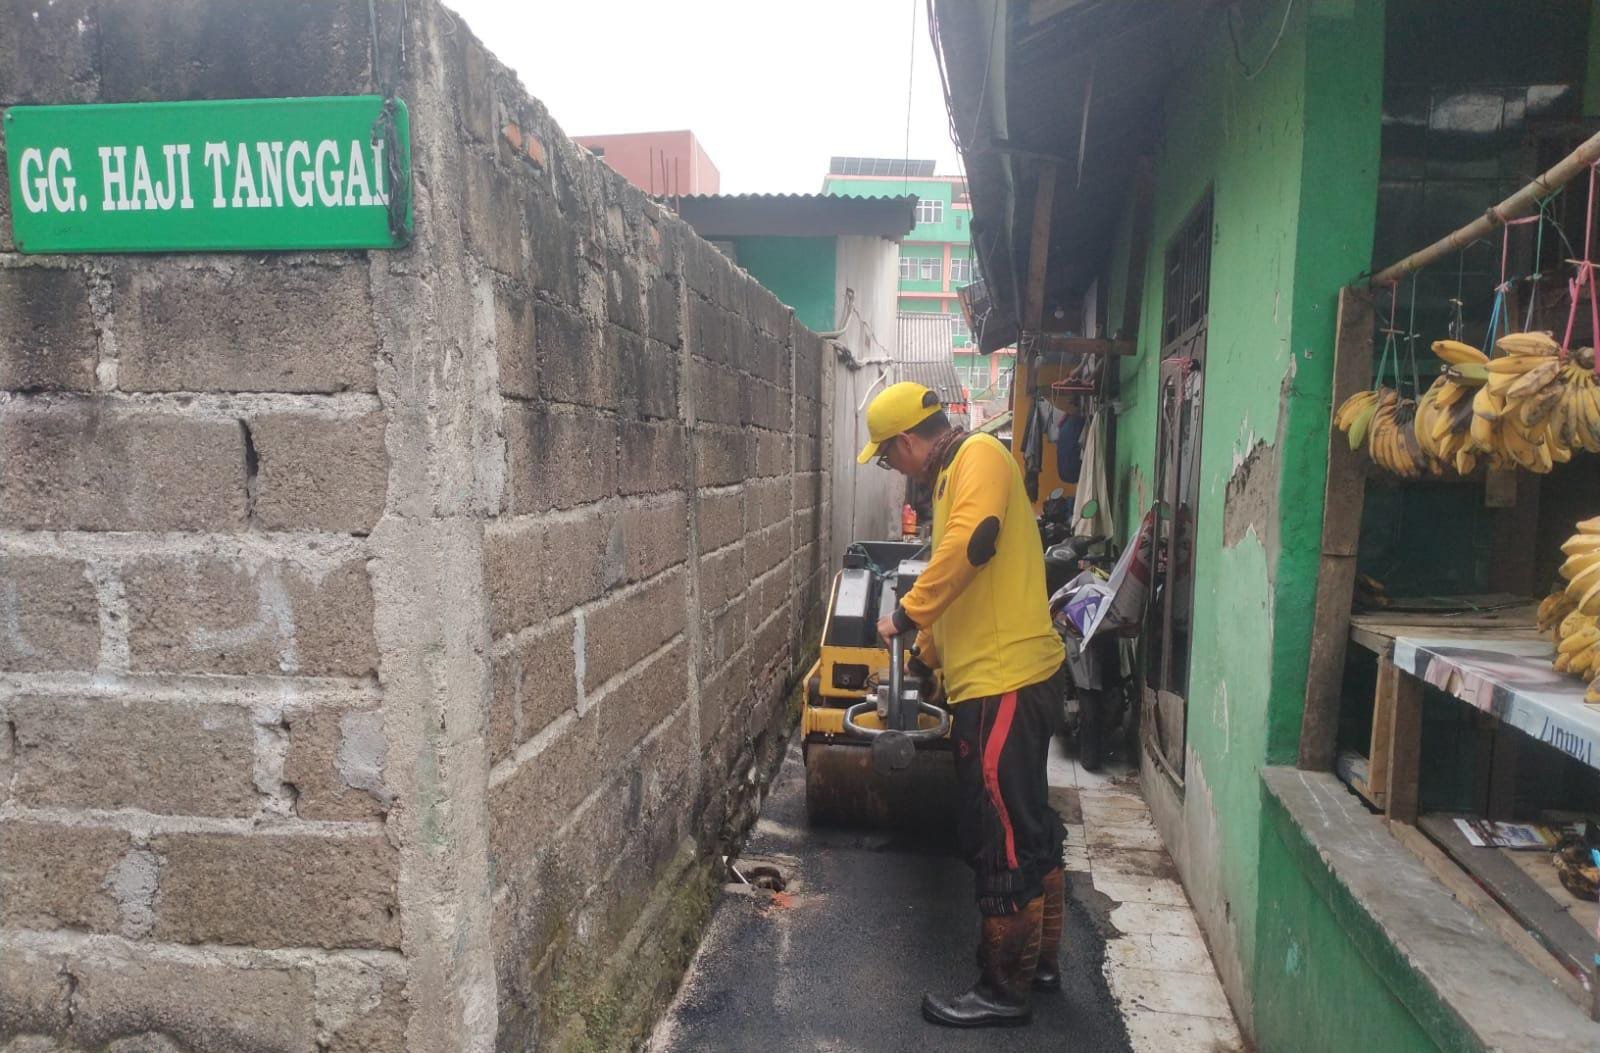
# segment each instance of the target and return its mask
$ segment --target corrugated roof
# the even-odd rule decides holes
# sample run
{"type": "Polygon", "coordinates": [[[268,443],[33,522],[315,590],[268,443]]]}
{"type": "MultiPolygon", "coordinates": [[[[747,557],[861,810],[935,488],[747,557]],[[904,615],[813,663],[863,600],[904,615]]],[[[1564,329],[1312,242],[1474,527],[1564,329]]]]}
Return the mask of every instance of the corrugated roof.
{"type": "Polygon", "coordinates": [[[804,236],[873,235],[898,240],[914,228],[917,196],[870,197],[821,194],[746,194],[738,195],[695,195],[675,199],[680,216],[706,239],[756,235],[804,236]]]}
{"type": "Polygon", "coordinates": [[[946,405],[966,403],[966,392],[954,365],[950,314],[924,313],[900,313],[898,317],[896,358],[901,365],[904,379],[920,383],[936,392],[946,405]]]}

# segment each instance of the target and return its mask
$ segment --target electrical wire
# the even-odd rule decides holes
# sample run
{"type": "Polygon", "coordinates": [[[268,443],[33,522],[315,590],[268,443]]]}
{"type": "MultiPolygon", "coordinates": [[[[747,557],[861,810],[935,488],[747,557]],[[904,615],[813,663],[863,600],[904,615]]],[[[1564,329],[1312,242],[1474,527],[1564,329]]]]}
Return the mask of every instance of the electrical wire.
{"type": "Polygon", "coordinates": [[[1242,72],[1244,81],[1251,81],[1266,69],[1283,38],[1296,0],[1286,0],[1283,18],[1277,33],[1258,67],[1252,72],[1242,56],[1233,18],[1234,7],[1230,5],[1226,14],[1226,20],[1234,56],[1242,72]]]}
{"type": "Polygon", "coordinates": [[[908,81],[903,162],[903,183],[902,194],[909,192],[909,172],[910,146],[914,91],[915,57],[917,38],[917,0],[911,0],[911,28],[909,36],[910,43],[908,57],[908,81]]]}

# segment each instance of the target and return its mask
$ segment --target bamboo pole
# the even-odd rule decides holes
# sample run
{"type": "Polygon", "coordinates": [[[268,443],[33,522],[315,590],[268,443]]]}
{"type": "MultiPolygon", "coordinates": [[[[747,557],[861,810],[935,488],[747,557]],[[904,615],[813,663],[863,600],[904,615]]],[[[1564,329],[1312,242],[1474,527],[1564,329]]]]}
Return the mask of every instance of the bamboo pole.
{"type": "Polygon", "coordinates": [[[1429,246],[1410,255],[1374,275],[1368,282],[1373,287],[1389,285],[1453,252],[1460,250],[1509,222],[1537,213],[1540,201],[1578,176],[1600,157],[1600,133],[1597,133],[1550,169],[1489,210],[1482,216],[1429,246]]]}

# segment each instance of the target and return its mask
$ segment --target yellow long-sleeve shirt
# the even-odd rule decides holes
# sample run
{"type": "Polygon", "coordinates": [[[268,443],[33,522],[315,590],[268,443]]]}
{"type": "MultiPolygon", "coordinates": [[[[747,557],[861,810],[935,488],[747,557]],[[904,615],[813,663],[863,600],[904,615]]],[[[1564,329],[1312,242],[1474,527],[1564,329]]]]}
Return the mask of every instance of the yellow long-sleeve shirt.
{"type": "Polygon", "coordinates": [[[1018,465],[1009,452],[992,436],[980,433],[966,437],[934,483],[932,553],[927,567],[901,604],[904,614],[921,629],[931,629],[944,674],[946,694],[954,702],[1008,692],[1047,678],[1063,662],[1064,650],[1049,617],[1040,538],[1018,465]]]}

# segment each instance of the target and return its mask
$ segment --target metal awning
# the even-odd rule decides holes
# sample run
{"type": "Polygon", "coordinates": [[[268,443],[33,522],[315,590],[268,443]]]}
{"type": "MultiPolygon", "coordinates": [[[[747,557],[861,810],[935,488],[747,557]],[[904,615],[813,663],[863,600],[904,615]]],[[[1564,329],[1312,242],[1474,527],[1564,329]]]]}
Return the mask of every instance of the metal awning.
{"type": "Polygon", "coordinates": [[[1041,169],[1053,164],[1056,175],[1045,308],[1082,292],[1104,265],[1129,193],[1155,145],[1160,101],[1171,73],[1184,62],[1184,46],[1210,5],[1190,0],[935,0],[937,35],[945,67],[952,118],[966,166],[973,208],[971,227],[997,317],[980,342],[984,353],[997,349],[1021,317],[1031,237],[1032,206],[1041,169]]]}
{"type": "Polygon", "coordinates": [[[906,312],[898,315],[896,358],[901,367],[902,378],[922,384],[935,392],[946,406],[964,405],[967,399],[966,390],[954,366],[951,323],[952,315],[931,312],[917,313],[906,312]]]}
{"type": "Polygon", "coordinates": [[[706,240],[757,235],[813,237],[843,235],[875,235],[897,241],[914,228],[917,198],[914,194],[889,197],[864,197],[824,194],[687,195],[676,201],[679,214],[706,240]]]}

